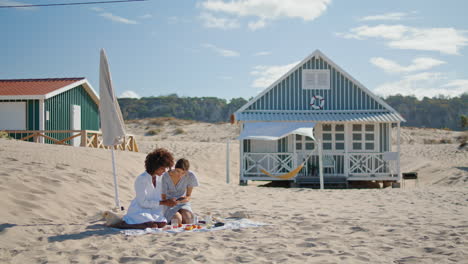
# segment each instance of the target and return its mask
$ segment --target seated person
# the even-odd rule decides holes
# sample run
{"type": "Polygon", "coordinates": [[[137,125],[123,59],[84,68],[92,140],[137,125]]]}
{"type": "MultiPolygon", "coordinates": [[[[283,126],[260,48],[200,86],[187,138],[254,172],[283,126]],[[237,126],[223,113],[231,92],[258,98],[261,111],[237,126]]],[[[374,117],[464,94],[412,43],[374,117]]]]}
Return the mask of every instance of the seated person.
{"type": "Polygon", "coordinates": [[[146,171],[137,177],[134,184],[136,197],[131,203],[126,215],[123,218],[123,222],[113,225],[113,227],[127,229],[161,228],[165,226],[167,222],[164,216],[164,206],[169,206],[171,207],[177,205],[176,199],[161,200],[161,189],[162,185],[160,176],[173,166],[174,162],[174,159],[171,153],[165,149],[159,148],[150,153],[146,156],[145,165],[146,171]]]}
{"type": "Polygon", "coordinates": [[[163,174],[162,179],[162,194],[161,198],[164,200],[169,199],[169,200],[176,199],[176,206],[167,205],[165,215],[166,219],[171,222],[176,221],[180,224],[193,224],[193,214],[190,203],[193,187],[199,186],[197,178],[193,172],[189,170],[189,161],[185,159],[179,159],[175,165],[175,169],[163,174]]]}

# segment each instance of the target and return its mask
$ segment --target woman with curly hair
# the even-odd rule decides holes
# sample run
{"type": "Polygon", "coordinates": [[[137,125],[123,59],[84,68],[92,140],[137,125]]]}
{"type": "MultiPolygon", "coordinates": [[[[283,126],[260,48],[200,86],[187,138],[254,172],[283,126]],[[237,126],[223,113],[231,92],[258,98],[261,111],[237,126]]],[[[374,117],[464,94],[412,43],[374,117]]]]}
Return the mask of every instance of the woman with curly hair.
{"type": "Polygon", "coordinates": [[[135,188],[136,198],[132,201],[127,213],[123,218],[124,222],[117,225],[114,227],[125,228],[140,229],[162,227],[166,225],[167,221],[164,215],[164,206],[168,206],[171,207],[177,204],[175,199],[161,199],[161,175],[163,174],[174,165],[174,160],[173,156],[167,149],[159,148],[148,154],[145,161],[145,172],[140,175],[136,178],[134,186],[135,188]]]}

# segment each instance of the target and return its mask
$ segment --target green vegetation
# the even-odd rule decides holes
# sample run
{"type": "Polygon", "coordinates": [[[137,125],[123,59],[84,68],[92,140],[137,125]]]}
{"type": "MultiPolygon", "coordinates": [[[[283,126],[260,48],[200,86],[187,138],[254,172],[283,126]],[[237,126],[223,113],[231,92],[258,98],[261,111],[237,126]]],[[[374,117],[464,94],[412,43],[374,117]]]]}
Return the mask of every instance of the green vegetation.
{"type": "Polygon", "coordinates": [[[158,128],[156,129],[152,129],[146,132],[146,135],[149,136],[157,135],[162,132],[162,129],[158,128]]]}
{"type": "MultiPolygon", "coordinates": [[[[167,121],[171,123],[171,118],[209,122],[213,123],[224,122],[228,122],[231,114],[247,103],[247,100],[242,98],[235,98],[228,102],[227,100],[214,97],[180,97],[175,94],[165,96],[149,97],[138,99],[124,98],[118,100],[125,120],[151,118],[166,118],[153,120],[152,125],[160,125],[167,121]]],[[[387,103],[400,113],[407,121],[401,125],[407,126],[458,130],[465,130],[468,126],[468,92],[458,97],[450,98],[442,96],[431,98],[426,97],[420,100],[413,96],[404,96],[400,95],[390,96],[384,99],[387,103]]]]}
{"type": "Polygon", "coordinates": [[[174,135],[185,134],[186,133],[185,130],[184,130],[181,128],[177,128],[176,130],[175,128],[174,135]]]}
{"type": "Polygon", "coordinates": [[[244,98],[236,98],[228,102],[224,99],[212,97],[180,97],[175,94],[166,96],[148,97],[139,99],[125,98],[119,99],[119,101],[124,119],[139,119],[155,117],[173,117],[179,119],[193,120],[213,123],[220,122],[228,122],[229,116],[247,102],[244,98]]]}
{"type": "Polygon", "coordinates": [[[426,97],[420,100],[413,96],[407,96],[397,95],[384,98],[385,101],[396,110],[408,121],[402,124],[405,126],[436,128],[441,129],[446,128],[459,131],[464,129],[462,120],[466,121],[466,115],[468,115],[468,92],[458,97],[450,98],[442,96],[431,98],[426,97]]]}
{"type": "Polygon", "coordinates": [[[1,131],[0,129],[0,138],[11,139],[12,139],[6,131],[1,131]]]}
{"type": "Polygon", "coordinates": [[[460,126],[463,128],[468,128],[468,116],[466,115],[461,115],[460,118],[460,126]]]}

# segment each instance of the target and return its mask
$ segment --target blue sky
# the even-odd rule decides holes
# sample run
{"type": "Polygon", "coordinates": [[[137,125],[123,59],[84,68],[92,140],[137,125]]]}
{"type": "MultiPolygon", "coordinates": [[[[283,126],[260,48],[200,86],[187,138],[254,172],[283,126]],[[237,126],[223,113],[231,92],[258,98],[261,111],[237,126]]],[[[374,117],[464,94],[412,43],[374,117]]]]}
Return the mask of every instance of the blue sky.
{"type": "MultiPolygon", "coordinates": [[[[466,16],[468,0],[398,0],[386,1],[364,0],[239,0],[230,1],[212,0],[151,0],[144,2],[32,8],[0,8],[0,26],[2,38],[0,42],[0,79],[31,78],[86,77],[95,90],[99,90],[99,49],[105,48],[109,61],[116,94],[123,97],[165,95],[175,93],[181,96],[213,96],[228,99],[239,97],[249,98],[255,96],[300,61],[318,49],[376,94],[384,96],[398,93],[417,97],[442,95],[455,96],[468,91],[468,20],[466,16]]],[[[91,2],[91,0],[29,0],[22,1],[0,0],[0,5],[41,4],[75,2],[91,2]]]]}

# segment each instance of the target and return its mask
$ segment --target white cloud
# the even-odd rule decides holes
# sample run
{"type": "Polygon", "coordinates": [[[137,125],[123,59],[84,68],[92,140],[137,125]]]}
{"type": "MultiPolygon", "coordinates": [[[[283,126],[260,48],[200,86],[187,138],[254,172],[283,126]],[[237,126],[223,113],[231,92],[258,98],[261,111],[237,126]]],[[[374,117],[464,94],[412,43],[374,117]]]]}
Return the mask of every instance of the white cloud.
{"type": "Polygon", "coordinates": [[[266,25],[266,23],[264,19],[258,19],[260,20],[253,22],[249,22],[248,24],[248,28],[253,31],[254,31],[258,29],[264,28],[266,25]]]}
{"type": "Polygon", "coordinates": [[[413,95],[420,99],[424,97],[434,97],[439,95],[443,95],[453,97],[458,96],[466,92],[467,92],[468,80],[459,80],[447,82],[447,78],[445,74],[436,72],[424,72],[419,74],[409,75],[398,81],[394,82],[385,83],[372,90],[377,94],[383,96],[396,95],[394,94],[413,95]]]}
{"type": "Polygon", "coordinates": [[[369,21],[384,20],[397,21],[401,20],[405,18],[409,15],[408,13],[400,12],[395,12],[391,13],[387,13],[378,15],[366,16],[359,19],[361,21],[369,21]]]}
{"type": "Polygon", "coordinates": [[[300,62],[298,61],[293,63],[285,65],[274,65],[270,66],[264,65],[259,65],[254,67],[250,74],[257,77],[252,83],[252,87],[261,88],[266,88],[277,80],[295,66],[300,62]]]}
{"type": "Polygon", "coordinates": [[[225,49],[220,48],[212,44],[203,44],[202,46],[206,48],[208,48],[214,51],[220,55],[224,57],[236,57],[240,56],[240,53],[236,51],[225,49]]]}
{"type": "Polygon", "coordinates": [[[255,52],[254,56],[266,56],[271,54],[271,52],[267,51],[261,51],[256,53],[255,52]]]}
{"type": "Polygon", "coordinates": [[[104,9],[99,7],[91,7],[90,10],[98,12],[104,11],[104,9]]]}
{"type": "Polygon", "coordinates": [[[239,22],[235,19],[216,17],[209,13],[203,13],[198,17],[203,21],[203,25],[208,28],[213,28],[228,29],[239,28],[239,22]]]}
{"type": "Polygon", "coordinates": [[[207,0],[201,4],[203,8],[215,12],[222,12],[234,15],[243,16],[255,16],[264,19],[276,19],[284,17],[295,18],[301,18],[306,21],[313,20],[321,15],[326,9],[328,4],[330,4],[331,0],[290,0],[286,1],[276,0],[241,0],[225,2],[218,0],[207,0]]]}
{"type": "Polygon", "coordinates": [[[138,17],[141,19],[149,19],[153,17],[151,14],[145,14],[138,17]]]}
{"type": "Polygon", "coordinates": [[[444,87],[453,87],[462,91],[462,93],[468,93],[468,80],[460,79],[456,80],[451,81],[443,86],[444,87]]]}
{"type": "Polygon", "coordinates": [[[439,65],[447,63],[446,62],[428,57],[421,57],[413,59],[411,64],[407,66],[403,66],[391,60],[379,57],[374,57],[370,59],[371,63],[389,73],[407,73],[411,72],[427,70],[439,65]]]}
{"type": "Polygon", "coordinates": [[[190,19],[174,16],[173,16],[166,18],[168,19],[168,23],[170,24],[185,23],[189,23],[191,22],[190,19]]]}
{"type": "Polygon", "coordinates": [[[364,39],[371,38],[382,38],[388,40],[387,45],[392,48],[401,49],[417,50],[438,51],[447,54],[458,54],[461,48],[468,45],[468,32],[463,30],[459,30],[452,28],[418,28],[401,25],[385,25],[369,26],[365,25],[360,27],[352,28],[350,33],[338,33],[337,35],[346,38],[364,39]]]}
{"type": "Polygon", "coordinates": [[[101,16],[112,21],[120,23],[129,24],[138,24],[138,22],[133,20],[129,20],[129,19],[114,15],[114,14],[107,12],[103,13],[101,13],[100,16],[101,16]]]}
{"type": "Polygon", "coordinates": [[[128,91],[124,91],[119,97],[120,98],[134,98],[138,99],[142,97],[140,96],[135,92],[130,90],[126,90],[128,91]]]}
{"type": "MultiPolygon", "coordinates": [[[[16,6],[27,5],[31,5],[30,3],[26,3],[17,1],[7,0],[0,0],[0,6],[16,6]]],[[[29,11],[38,9],[38,7],[19,7],[14,9],[23,10],[29,11]]]]}
{"type": "Polygon", "coordinates": [[[248,25],[251,30],[254,30],[265,27],[268,21],[284,18],[299,18],[305,21],[311,21],[322,15],[326,11],[327,7],[331,2],[331,0],[290,0],[286,1],[278,0],[242,0],[228,1],[226,2],[222,0],[207,0],[199,4],[202,8],[211,12],[220,13],[242,17],[257,17],[257,20],[249,22],[248,25]]]}
{"type": "Polygon", "coordinates": [[[378,37],[391,40],[395,40],[402,39],[405,33],[408,31],[408,27],[401,25],[385,25],[369,26],[365,25],[365,26],[356,27],[351,29],[351,33],[339,33],[338,35],[345,38],[349,38],[360,39],[360,40],[372,37],[378,37]]]}

